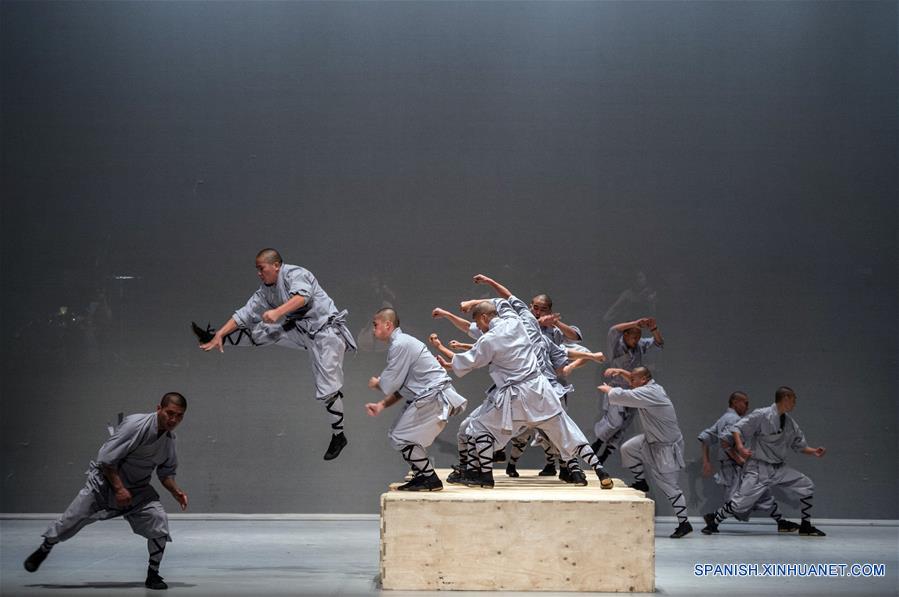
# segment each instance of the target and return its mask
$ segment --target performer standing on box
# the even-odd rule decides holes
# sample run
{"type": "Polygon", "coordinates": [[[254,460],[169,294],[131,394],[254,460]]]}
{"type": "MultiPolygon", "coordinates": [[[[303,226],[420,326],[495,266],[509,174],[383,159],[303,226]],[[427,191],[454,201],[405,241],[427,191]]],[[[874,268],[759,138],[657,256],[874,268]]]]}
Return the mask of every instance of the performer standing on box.
{"type": "Polygon", "coordinates": [[[453,389],[449,375],[421,341],[402,332],[396,311],[386,307],[375,314],[372,321],[372,329],[375,339],[388,343],[387,364],[380,376],[369,379],[369,388],[380,391],[386,396],[381,401],[364,405],[369,416],[377,416],[386,408],[406,397],[404,409],[389,431],[388,437],[414,472],[413,479],[397,488],[406,491],[433,491],[442,489],[442,484],[435,472],[426,450],[446,425],[448,417],[463,411],[467,401],[453,389]]]}
{"type": "Polygon", "coordinates": [[[498,298],[491,301],[480,301],[471,310],[471,315],[481,335],[470,350],[452,355],[452,361],[438,355],[441,365],[461,377],[478,368],[487,367],[496,387],[481,406],[479,415],[471,417],[467,434],[474,439],[477,450],[477,472],[462,477],[462,484],[493,488],[493,454],[497,443],[503,445],[529,427],[540,429],[561,452],[565,462],[580,456],[595,471],[603,489],[612,489],[613,480],[599,463],[582,433],[564,412],[558,396],[542,372],[531,341],[519,317],[507,301],[498,298]]]}
{"type": "MultiPolygon", "coordinates": [[[[746,393],[739,391],[730,394],[728,409],[712,426],[702,431],[698,437],[702,447],[702,473],[705,478],[713,474],[711,454],[714,454],[719,464],[719,471],[713,475],[716,483],[724,488],[724,502],[728,502],[739,487],[745,459],[734,449],[732,432],[733,426],[748,412],[749,398],[746,393]]],[[[777,523],[779,532],[793,532],[799,530],[799,525],[782,517],[778,510],[778,506],[771,493],[767,492],[755,505],[753,510],[766,511],[777,523]]],[[[735,514],[736,518],[743,521],[749,521],[749,512],[735,514]]],[[[702,529],[703,534],[711,534],[715,532],[707,528],[702,529]]]]}
{"type": "MultiPolygon", "coordinates": [[[[608,339],[611,367],[631,371],[643,365],[643,358],[646,353],[663,349],[664,341],[655,318],[643,318],[638,320],[616,324],[609,329],[608,339]],[[653,337],[641,338],[641,329],[648,329],[653,337]]],[[[593,428],[597,439],[592,446],[600,461],[604,463],[611,454],[620,445],[622,437],[634,416],[634,410],[611,404],[604,394],[602,398],[604,413],[593,428]]],[[[608,383],[613,387],[628,388],[624,380],[613,377],[608,383]]]]}
{"type": "Polygon", "coordinates": [[[706,525],[705,534],[715,533],[723,520],[739,513],[747,513],[775,487],[799,499],[802,504],[799,534],[803,536],[825,536],[825,533],[812,526],[810,516],[815,485],[809,478],[785,463],[786,453],[790,450],[822,458],[825,453],[825,447],[809,448],[804,434],[789,413],[794,410],[797,398],[794,390],[784,385],[775,392],[775,403],[768,407],[757,409],[734,425],[732,434],[737,453],[746,459],[739,487],[727,503],[716,512],[703,515],[706,525]]]}
{"type": "Polygon", "coordinates": [[[45,531],[43,544],[24,561],[24,568],[30,572],[36,572],[55,544],[69,539],[87,525],[97,521],[122,516],[129,522],[134,533],[147,538],[149,563],[145,586],[151,589],[168,589],[158,572],[166,544],[170,540],[167,515],[154,488],[150,484],[154,468],[160,481],[185,511],[188,503],[188,496],[175,482],[177,463],[174,430],[182,420],[187,407],[186,399],[179,393],[172,392],[164,395],[155,412],[147,414],[136,414],[125,417],[100,449],[96,461],[91,461],[86,484],[62,515],[45,531]]]}
{"type": "Polygon", "coordinates": [[[323,402],[330,417],[332,436],[323,459],[330,460],[336,458],[347,444],[343,426],[344,410],[342,389],[343,383],[343,363],[345,351],[356,350],[355,340],[346,325],[347,310],[338,311],[334,303],[321,287],[312,273],[301,267],[283,263],[281,256],[275,249],[268,248],[260,251],[256,257],[256,270],[262,284],[243,307],[239,309],[218,331],[204,330],[193,323],[192,328],[200,341],[200,348],[206,351],[217,349],[222,353],[225,341],[234,346],[258,346],[272,344],[309,351],[315,385],[316,399],[323,402]]]}
{"type": "Polygon", "coordinates": [[[605,375],[610,377],[614,375],[620,376],[628,381],[631,389],[616,388],[605,383],[597,388],[608,396],[608,401],[612,405],[634,408],[638,411],[644,433],[633,437],[621,446],[621,463],[635,474],[635,483],[630,486],[643,491],[650,489],[643,475],[648,474],[671,503],[679,523],[671,538],[680,538],[693,531],[686,514],[686,502],[678,481],[679,472],[684,468],[683,452],[684,444],[674,407],[663,387],[655,382],[649,369],[641,366],[630,372],[622,369],[611,368],[606,370],[605,375]]]}

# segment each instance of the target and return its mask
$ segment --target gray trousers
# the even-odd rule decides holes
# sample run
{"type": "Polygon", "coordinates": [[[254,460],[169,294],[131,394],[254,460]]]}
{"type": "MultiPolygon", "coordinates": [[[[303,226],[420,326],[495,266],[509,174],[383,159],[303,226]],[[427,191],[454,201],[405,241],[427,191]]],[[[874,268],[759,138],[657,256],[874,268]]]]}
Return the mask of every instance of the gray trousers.
{"type": "MultiPolygon", "coordinates": [[[[312,338],[296,329],[284,330],[281,324],[270,324],[259,321],[255,323],[250,331],[254,345],[276,345],[294,349],[306,349],[309,353],[316,391],[316,400],[327,400],[341,389],[344,381],[343,366],[345,351],[354,350],[355,346],[350,333],[346,326],[334,324],[323,328],[312,338]]],[[[252,345],[247,341],[242,341],[245,336],[240,335],[236,345],[245,346],[252,345]]]]}
{"type": "MultiPolygon", "coordinates": [[[[530,429],[538,429],[542,431],[553,445],[558,448],[563,460],[568,461],[578,456],[578,447],[589,444],[583,433],[573,420],[563,411],[556,415],[542,421],[535,422],[513,417],[513,429],[511,435],[502,431],[502,414],[501,410],[485,403],[477,416],[472,415],[469,427],[470,434],[474,437],[486,433],[492,436],[498,445],[504,445],[512,438],[517,436],[530,429]]],[[[516,413],[513,407],[513,415],[516,413]]]]}
{"type": "Polygon", "coordinates": [[[751,458],[744,466],[739,486],[734,492],[730,500],[734,513],[747,513],[766,499],[771,499],[770,489],[776,487],[797,499],[808,498],[814,494],[814,484],[807,476],[784,463],[778,464],[773,464],[751,458]]]}
{"type": "Polygon", "coordinates": [[[66,541],[86,526],[97,521],[123,516],[129,523],[134,533],[149,539],[164,538],[170,541],[167,515],[156,492],[151,486],[132,490],[132,504],[124,510],[118,508],[111,493],[104,495],[88,486],[84,487],[70,504],[62,515],[48,527],[43,536],[52,541],[66,541]]]}
{"type": "Polygon", "coordinates": [[[435,396],[429,398],[405,404],[402,412],[393,424],[388,433],[389,438],[394,448],[399,450],[406,445],[418,445],[424,448],[429,447],[444,428],[447,422],[439,418],[444,409],[443,403],[435,396]]]}
{"type": "Polygon", "coordinates": [[[621,446],[620,451],[622,465],[632,470],[634,467],[642,464],[644,473],[649,477],[649,483],[660,489],[669,500],[682,494],[679,484],[680,469],[675,467],[670,462],[665,467],[660,465],[644,435],[642,434],[631,438],[621,446]]]}
{"type": "MultiPolygon", "coordinates": [[[[728,459],[727,461],[720,461],[720,466],[719,471],[715,476],[716,482],[724,488],[724,503],[729,502],[740,487],[742,475],[743,467],[732,460],[728,459]]],[[[777,505],[769,490],[758,500],[751,510],[753,511],[772,512],[777,505]]],[[[736,512],[735,516],[738,520],[747,521],[750,519],[750,512],[736,512]]]]}
{"type": "Polygon", "coordinates": [[[600,419],[594,426],[594,431],[595,437],[608,445],[619,447],[623,435],[634,416],[635,410],[631,408],[610,404],[606,394],[602,394],[601,398],[604,408],[604,413],[600,419]]]}

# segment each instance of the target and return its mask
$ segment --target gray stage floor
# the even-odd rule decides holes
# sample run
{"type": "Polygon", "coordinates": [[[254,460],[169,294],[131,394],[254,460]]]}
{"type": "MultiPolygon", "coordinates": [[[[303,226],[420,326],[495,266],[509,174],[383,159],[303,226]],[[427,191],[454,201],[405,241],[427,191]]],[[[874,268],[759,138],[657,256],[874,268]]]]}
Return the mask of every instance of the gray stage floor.
{"type": "MultiPolygon", "coordinates": [[[[379,529],[377,519],[317,520],[203,520],[174,518],[171,525],[175,542],[168,545],[161,573],[171,585],[168,594],[200,596],[313,595],[446,595],[446,592],[418,592],[380,591],[378,584],[379,529]]],[[[770,524],[725,524],[723,534],[707,538],[698,533],[699,520],[692,521],[697,532],[681,541],[666,538],[674,523],[663,519],[657,526],[656,594],[664,595],[700,595],[755,596],[767,593],[774,595],[896,595],[899,584],[899,526],[818,522],[829,533],[827,538],[803,538],[773,534],[770,524]],[[696,563],[832,563],[839,564],[872,563],[885,565],[885,578],[698,577],[693,574],[696,563]]],[[[38,573],[28,574],[21,562],[36,547],[47,520],[0,520],[0,591],[1,595],[104,596],[160,594],[142,587],[147,563],[145,541],[132,533],[122,519],[92,524],[69,542],[57,546],[38,573]]],[[[508,597],[522,593],[488,593],[508,597]]],[[[474,562],[459,562],[459,566],[478,565],[474,562]]],[[[482,592],[468,592],[464,595],[488,595],[482,592]]]]}

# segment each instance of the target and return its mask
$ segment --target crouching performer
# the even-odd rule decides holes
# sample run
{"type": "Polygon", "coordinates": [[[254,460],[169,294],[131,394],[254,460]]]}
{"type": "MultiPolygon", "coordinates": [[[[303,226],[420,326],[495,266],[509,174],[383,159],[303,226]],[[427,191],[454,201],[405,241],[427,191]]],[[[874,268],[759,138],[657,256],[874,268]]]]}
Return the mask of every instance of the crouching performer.
{"type": "Polygon", "coordinates": [[[369,387],[386,395],[381,401],[364,405],[368,415],[375,417],[405,396],[406,402],[404,409],[389,431],[388,437],[413,471],[413,479],[397,488],[404,491],[435,491],[443,488],[427,453],[427,449],[446,425],[448,417],[464,411],[466,400],[453,389],[449,375],[421,341],[402,332],[396,311],[385,307],[375,314],[372,323],[373,334],[376,339],[388,344],[387,365],[380,375],[369,380],[369,387]]]}
{"type": "Polygon", "coordinates": [[[173,431],[181,421],[187,408],[187,401],[181,394],[173,392],[164,395],[155,412],[147,414],[136,414],[125,417],[101,447],[96,461],[91,461],[86,484],[62,515],[45,530],[43,544],[24,561],[24,568],[30,572],[35,572],[56,544],[71,538],[85,526],[97,521],[122,516],[129,522],[134,533],[146,537],[149,554],[149,563],[145,586],[155,590],[167,589],[167,585],[159,574],[159,568],[167,542],[171,540],[169,533],[167,515],[154,488],[149,484],[154,470],[162,484],[180,505],[182,510],[187,509],[188,497],[175,482],[177,463],[173,431]]]}

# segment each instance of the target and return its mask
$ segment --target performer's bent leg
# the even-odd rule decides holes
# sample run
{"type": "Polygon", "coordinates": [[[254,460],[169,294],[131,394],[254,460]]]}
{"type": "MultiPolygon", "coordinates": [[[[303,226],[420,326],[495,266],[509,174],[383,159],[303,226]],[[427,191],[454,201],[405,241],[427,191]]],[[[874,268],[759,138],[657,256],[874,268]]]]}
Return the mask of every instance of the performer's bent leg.
{"type": "Polygon", "coordinates": [[[604,469],[587,441],[583,433],[573,420],[564,411],[558,415],[537,424],[536,427],[542,431],[553,445],[559,450],[563,461],[568,462],[575,458],[580,458],[594,470],[601,483],[602,489],[611,489],[613,485],[612,479],[604,469]]]}
{"type": "Polygon", "coordinates": [[[621,446],[620,452],[622,465],[630,470],[635,477],[635,481],[629,486],[642,491],[648,491],[649,487],[645,477],[643,447],[645,443],[645,436],[641,434],[631,438],[621,446]]]}

